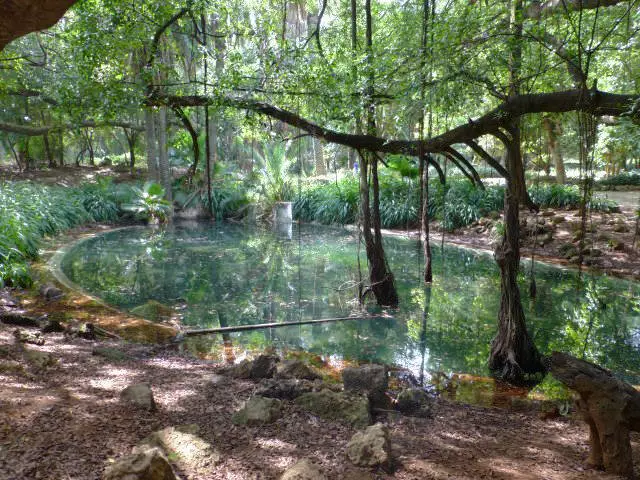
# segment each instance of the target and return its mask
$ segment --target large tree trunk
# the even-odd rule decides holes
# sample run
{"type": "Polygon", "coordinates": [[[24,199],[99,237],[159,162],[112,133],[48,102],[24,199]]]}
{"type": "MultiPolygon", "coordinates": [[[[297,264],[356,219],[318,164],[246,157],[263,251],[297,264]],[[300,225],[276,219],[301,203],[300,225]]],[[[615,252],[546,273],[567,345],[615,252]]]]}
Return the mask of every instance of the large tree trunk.
{"type": "Polygon", "coordinates": [[[630,385],[614,377],[612,373],[596,365],[555,351],[549,359],[550,370],[553,376],[566,385],[579,393],[578,408],[590,430],[591,452],[587,463],[597,468],[603,468],[609,473],[621,475],[630,478],[634,478],[634,473],[629,432],[640,430],[640,393],[630,385]]]}
{"type": "MultiPolygon", "coordinates": [[[[498,322],[498,332],[492,342],[488,367],[497,378],[516,385],[528,385],[538,383],[541,379],[541,373],[545,370],[541,362],[539,354],[527,330],[517,279],[520,260],[519,241],[519,196],[513,182],[509,178],[505,192],[505,233],[501,244],[496,247],[495,258],[500,269],[501,285],[501,297],[498,322]]],[[[516,169],[516,165],[521,159],[519,127],[513,124],[510,132],[512,137],[507,146],[507,169],[512,179],[516,169]]]]}
{"type": "Polygon", "coordinates": [[[153,108],[145,108],[145,126],[146,146],[147,158],[148,176],[151,181],[159,181],[157,155],[157,142],[156,137],[155,116],[153,108]]]}

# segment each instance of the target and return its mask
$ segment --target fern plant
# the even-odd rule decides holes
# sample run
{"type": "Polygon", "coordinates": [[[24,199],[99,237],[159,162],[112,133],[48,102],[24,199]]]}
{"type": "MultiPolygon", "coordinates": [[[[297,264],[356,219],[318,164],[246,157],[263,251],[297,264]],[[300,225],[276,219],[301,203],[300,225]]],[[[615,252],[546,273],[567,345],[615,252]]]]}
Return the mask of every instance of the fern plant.
{"type": "Polygon", "coordinates": [[[131,203],[123,206],[124,210],[132,212],[141,220],[145,220],[151,223],[165,223],[169,218],[171,211],[171,204],[164,198],[165,194],[164,188],[156,182],[146,182],[142,188],[137,187],[133,187],[134,197],[131,203]]]}

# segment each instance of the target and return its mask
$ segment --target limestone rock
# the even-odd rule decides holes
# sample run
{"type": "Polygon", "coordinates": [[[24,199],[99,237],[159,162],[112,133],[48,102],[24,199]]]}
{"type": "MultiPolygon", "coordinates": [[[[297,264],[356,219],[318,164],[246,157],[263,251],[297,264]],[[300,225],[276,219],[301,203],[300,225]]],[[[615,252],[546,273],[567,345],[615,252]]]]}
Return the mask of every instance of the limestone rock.
{"type": "Polygon", "coordinates": [[[279,480],[326,480],[327,478],[321,470],[307,459],[303,459],[285,471],[279,480]]]}
{"type": "Polygon", "coordinates": [[[199,429],[197,425],[192,424],[173,427],[169,427],[155,432],[147,437],[134,449],[134,454],[154,448],[160,449],[166,457],[180,466],[187,466],[192,469],[199,469],[207,467],[212,464],[218,464],[221,460],[221,456],[219,452],[214,449],[212,445],[197,435],[199,429]]]}
{"type": "Polygon", "coordinates": [[[237,425],[241,425],[254,426],[272,423],[281,416],[282,401],[276,399],[254,396],[246,402],[242,408],[233,415],[232,422],[237,425]]]}
{"type": "Polygon", "coordinates": [[[60,299],[64,295],[62,291],[58,288],[51,284],[45,284],[40,287],[39,291],[40,295],[46,299],[46,300],[51,301],[60,299]]]}
{"type": "Polygon", "coordinates": [[[432,399],[425,391],[419,388],[409,388],[401,391],[398,395],[396,401],[396,409],[406,415],[420,417],[427,417],[431,415],[432,399]]]}
{"type": "Polygon", "coordinates": [[[44,317],[38,320],[38,321],[41,332],[45,333],[64,332],[66,330],[64,326],[60,323],[60,321],[54,318],[44,317]]]}
{"type": "Polygon", "coordinates": [[[298,379],[314,380],[322,378],[313,369],[303,362],[299,360],[287,360],[277,366],[276,378],[290,379],[291,378],[298,379]]]}
{"type": "Polygon", "coordinates": [[[114,464],[107,467],[102,478],[104,480],[176,480],[175,474],[167,459],[159,448],[151,448],[119,459],[114,464]]]}
{"type": "Polygon", "coordinates": [[[376,467],[380,467],[388,471],[392,469],[392,463],[391,444],[388,430],[382,423],[378,423],[362,431],[356,433],[349,442],[347,446],[347,457],[354,465],[371,468],[376,467]]]}
{"type": "Polygon", "coordinates": [[[32,365],[37,369],[41,370],[51,366],[55,365],[56,359],[48,353],[35,350],[26,350],[25,348],[24,353],[25,360],[32,365]]]}
{"type": "Polygon", "coordinates": [[[233,367],[230,373],[236,378],[245,379],[254,379],[254,380],[273,377],[276,371],[277,364],[279,360],[278,356],[268,355],[261,355],[253,360],[244,360],[239,364],[233,367]]]}
{"type": "Polygon", "coordinates": [[[293,400],[298,397],[313,390],[313,384],[309,381],[293,379],[284,379],[280,380],[268,379],[264,379],[255,392],[256,395],[264,397],[289,400],[293,400]]]}
{"type": "Polygon", "coordinates": [[[328,420],[335,420],[361,428],[370,424],[369,401],[366,396],[358,395],[351,395],[341,392],[334,392],[328,389],[324,389],[318,392],[311,392],[302,395],[295,400],[295,403],[308,411],[328,420]]]}
{"type": "Polygon", "coordinates": [[[137,383],[139,384],[134,384],[127,387],[121,392],[120,397],[123,402],[132,404],[139,407],[152,411],[156,411],[156,405],[150,385],[147,383],[137,383]]]}
{"type": "Polygon", "coordinates": [[[40,332],[34,332],[17,329],[13,331],[13,335],[19,343],[25,343],[37,345],[44,345],[45,341],[40,332]]]}
{"type": "Polygon", "coordinates": [[[342,373],[344,388],[346,392],[350,392],[366,394],[373,407],[385,408],[389,408],[389,400],[386,394],[388,386],[388,375],[386,367],[381,365],[363,365],[363,366],[352,368],[345,368],[342,373]]]}

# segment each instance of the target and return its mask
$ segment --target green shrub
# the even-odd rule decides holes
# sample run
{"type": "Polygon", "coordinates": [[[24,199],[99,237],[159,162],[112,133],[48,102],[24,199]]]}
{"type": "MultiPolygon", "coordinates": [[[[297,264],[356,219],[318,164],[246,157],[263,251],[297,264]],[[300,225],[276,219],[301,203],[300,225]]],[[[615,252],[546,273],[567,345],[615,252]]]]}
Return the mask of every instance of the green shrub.
{"type": "Polygon", "coordinates": [[[640,170],[636,169],[617,174],[601,180],[597,183],[600,185],[605,186],[618,186],[625,185],[640,186],[640,170]]]}
{"type": "Polygon", "coordinates": [[[96,184],[85,185],[75,188],[68,188],[35,184],[28,182],[0,182],[0,285],[5,284],[20,286],[28,286],[31,282],[27,261],[37,258],[42,239],[86,222],[115,220],[120,212],[118,198],[124,188],[113,185],[110,181],[102,181],[96,184]]]}
{"type": "Polygon", "coordinates": [[[140,219],[155,222],[163,223],[167,221],[171,210],[171,203],[165,199],[165,191],[163,187],[157,183],[148,181],[141,187],[133,187],[134,196],[131,202],[123,206],[124,210],[132,212],[140,219]]]}

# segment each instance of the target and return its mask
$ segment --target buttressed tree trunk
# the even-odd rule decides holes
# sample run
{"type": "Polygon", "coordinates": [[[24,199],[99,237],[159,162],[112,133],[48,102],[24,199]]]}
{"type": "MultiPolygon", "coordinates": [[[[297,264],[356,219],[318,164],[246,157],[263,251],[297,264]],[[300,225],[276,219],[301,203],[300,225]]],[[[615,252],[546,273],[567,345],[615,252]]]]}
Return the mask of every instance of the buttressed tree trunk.
{"type": "Polygon", "coordinates": [[[515,172],[517,163],[521,161],[520,140],[517,127],[515,124],[511,130],[511,139],[505,146],[507,150],[507,169],[510,175],[505,191],[504,212],[505,233],[502,242],[496,247],[495,258],[500,269],[501,285],[501,298],[498,322],[498,331],[492,342],[489,363],[489,367],[493,374],[500,379],[516,385],[528,385],[538,383],[541,379],[539,374],[545,371],[538,351],[527,330],[517,279],[520,260],[519,239],[519,196],[511,177],[515,172]]]}

